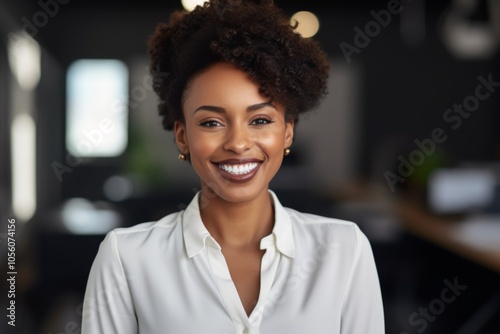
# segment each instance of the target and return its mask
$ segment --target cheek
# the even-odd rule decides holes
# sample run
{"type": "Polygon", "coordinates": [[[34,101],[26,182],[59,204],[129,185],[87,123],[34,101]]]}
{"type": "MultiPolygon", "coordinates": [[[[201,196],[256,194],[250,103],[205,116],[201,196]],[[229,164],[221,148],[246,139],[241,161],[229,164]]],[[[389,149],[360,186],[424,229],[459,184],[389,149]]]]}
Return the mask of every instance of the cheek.
{"type": "Polygon", "coordinates": [[[285,134],[283,129],[276,129],[273,131],[269,131],[263,132],[258,134],[258,141],[261,146],[271,151],[280,150],[284,149],[285,138],[285,134]]]}
{"type": "Polygon", "coordinates": [[[205,174],[210,161],[212,156],[219,148],[219,139],[216,138],[213,133],[209,134],[201,132],[192,133],[192,132],[189,137],[189,143],[191,164],[194,170],[200,177],[205,174]]]}
{"type": "Polygon", "coordinates": [[[207,167],[207,161],[209,161],[212,154],[215,150],[215,148],[212,141],[209,140],[200,136],[193,136],[190,140],[190,154],[191,164],[196,173],[200,176],[204,174],[207,167]]]}
{"type": "Polygon", "coordinates": [[[216,145],[216,141],[211,135],[199,130],[197,127],[192,126],[188,126],[187,130],[190,154],[195,160],[199,156],[203,156],[210,153],[216,145]]]}
{"type": "Polygon", "coordinates": [[[205,156],[210,154],[217,148],[217,144],[215,140],[208,138],[199,137],[190,142],[190,146],[192,154],[198,155],[201,156],[205,156]]]}

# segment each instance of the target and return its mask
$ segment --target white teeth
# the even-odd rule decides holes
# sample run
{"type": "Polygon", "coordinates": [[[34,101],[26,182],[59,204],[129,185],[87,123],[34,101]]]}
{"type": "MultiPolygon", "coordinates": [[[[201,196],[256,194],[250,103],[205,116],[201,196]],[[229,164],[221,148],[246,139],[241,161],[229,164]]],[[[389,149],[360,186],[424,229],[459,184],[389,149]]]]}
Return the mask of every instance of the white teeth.
{"type": "Polygon", "coordinates": [[[219,164],[218,167],[227,172],[231,174],[238,175],[245,174],[249,173],[257,167],[258,163],[246,163],[248,164],[233,165],[229,165],[219,164]]]}

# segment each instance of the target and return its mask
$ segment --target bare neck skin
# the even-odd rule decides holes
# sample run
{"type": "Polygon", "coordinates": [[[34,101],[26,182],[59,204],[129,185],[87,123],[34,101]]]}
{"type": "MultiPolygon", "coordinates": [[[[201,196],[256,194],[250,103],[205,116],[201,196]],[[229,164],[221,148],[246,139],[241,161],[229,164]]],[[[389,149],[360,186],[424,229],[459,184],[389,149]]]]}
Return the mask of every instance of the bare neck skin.
{"type": "Polygon", "coordinates": [[[210,233],[222,247],[227,247],[239,249],[259,249],[260,245],[260,240],[271,233],[274,225],[274,210],[271,196],[268,191],[264,191],[251,201],[240,203],[234,203],[228,202],[214,194],[213,191],[204,186],[201,195],[200,215],[204,224],[210,233]]]}

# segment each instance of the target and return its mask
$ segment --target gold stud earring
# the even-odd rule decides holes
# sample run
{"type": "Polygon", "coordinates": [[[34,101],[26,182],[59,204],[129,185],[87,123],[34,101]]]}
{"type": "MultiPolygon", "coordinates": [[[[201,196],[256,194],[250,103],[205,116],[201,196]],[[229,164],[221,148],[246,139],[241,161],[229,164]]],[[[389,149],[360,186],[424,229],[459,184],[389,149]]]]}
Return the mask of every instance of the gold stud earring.
{"type": "Polygon", "coordinates": [[[184,161],[185,161],[187,157],[186,156],[186,155],[181,153],[178,155],[178,159],[184,161]]]}
{"type": "Polygon", "coordinates": [[[292,151],[288,148],[287,147],[284,151],[284,156],[288,156],[291,152],[292,151]]]}

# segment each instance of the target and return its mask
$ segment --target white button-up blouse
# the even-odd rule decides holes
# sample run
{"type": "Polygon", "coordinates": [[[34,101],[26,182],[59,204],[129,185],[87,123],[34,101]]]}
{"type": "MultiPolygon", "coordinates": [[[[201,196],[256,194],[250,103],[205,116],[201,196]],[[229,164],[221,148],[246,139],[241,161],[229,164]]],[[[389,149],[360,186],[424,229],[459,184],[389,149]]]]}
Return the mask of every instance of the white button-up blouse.
{"type": "Polygon", "coordinates": [[[186,209],[169,215],[156,222],[144,223],[132,227],[115,229],[109,233],[101,244],[90,273],[84,300],[82,334],[193,334],[197,333],[212,334],[301,334],[308,333],[377,334],[384,333],[384,320],[382,300],[376,267],[369,241],[356,225],[351,222],[302,213],[282,206],[274,193],[270,191],[274,201],[275,223],[272,233],[261,240],[260,248],[265,250],[261,264],[261,282],[258,302],[251,314],[247,316],[232,280],[220,246],[204,226],[199,213],[198,193],[186,209]]]}

